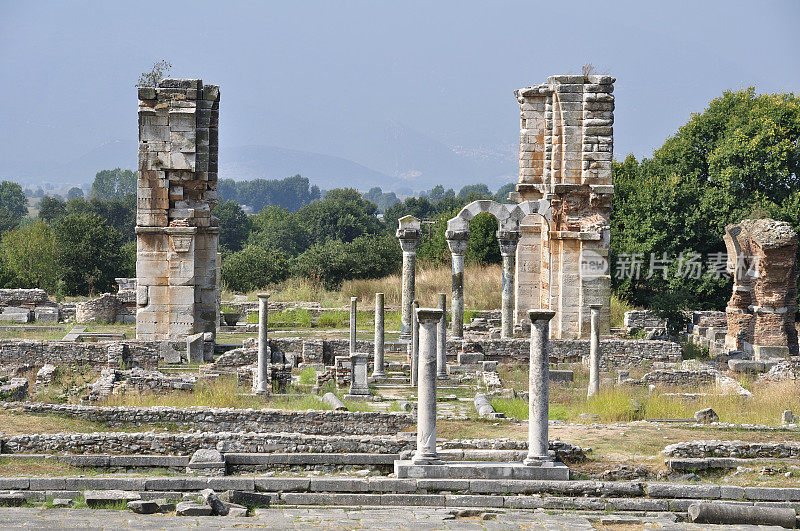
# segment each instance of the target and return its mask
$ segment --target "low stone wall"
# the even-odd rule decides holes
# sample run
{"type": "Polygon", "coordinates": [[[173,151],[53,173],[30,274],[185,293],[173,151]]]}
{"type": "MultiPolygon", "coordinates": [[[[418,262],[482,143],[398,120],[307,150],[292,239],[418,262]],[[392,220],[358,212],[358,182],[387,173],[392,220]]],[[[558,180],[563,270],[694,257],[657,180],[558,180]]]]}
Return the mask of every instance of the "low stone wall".
{"type": "Polygon", "coordinates": [[[75,342],[31,340],[15,340],[0,340],[0,365],[25,363],[36,366],[42,366],[49,363],[58,366],[73,366],[90,365],[99,368],[107,366],[118,367],[122,365],[154,368],[158,365],[159,354],[158,345],[131,341],[75,342]]]}
{"type": "Polygon", "coordinates": [[[160,424],[187,425],[200,431],[221,432],[299,433],[321,435],[393,435],[415,424],[409,413],[348,412],[344,411],[304,411],[262,410],[224,408],[120,407],[100,407],[66,404],[28,403],[15,404],[7,403],[6,407],[30,413],[48,413],[80,418],[112,425],[156,425],[160,424]]]}
{"type": "MultiPolygon", "coordinates": [[[[679,344],[670,341],[648,340],[601,339],[601,370],[609,370],[651,366],[655,363],[676,363],[681,361],[681,348],[679,344]]],[[[483,353],[486,360],[507,363],[528,363],[530,346],[529,339],[504,339],[482,340],[478,342],[470,341],[469,349],[483,353]]],[[[589,340],[550,340],[550,363],[559,363],[580,361],[589,355],[589,340]]],[[[448,356],[455,358],[462,350],[464,341],[448,341],[448,356]]]]}
{"type": "Polygon", "coordinates": [[[0,442],[0,453],[7,454],[41,453],[139,455],[145,454],[166,455],[190,455],[199,449],[216,449],[221,452],[258,453],[362,453],[395,454],[415,448],[416,444],[412,439],[402,440],[392,436],[301,435],[294,433],[254,433],[221,432],[165,433],[141,432],[136,433],[114,432],[80,433],[31,434],[4,436],[0,442]]]}
{"type": "Polygon", "coordinates": [[[645,384],[651,384],[663,386],[691,386],[695,387],[713,384],[717,381],[718,371],[714,370],[657,370],[645,374],[642,379],[645,384]]]}
{"type": "Polygon", "coordinates": [[[660,317],[654,313],[648,310],[632,310],[624,313],[624,327],[629,333],[637,330],[641,331],[656,328],[666,328],[666,320],[660,317]]]}
{"type": "Polygon", "coordinates": [[[698,440],[669,445],[662,451],[667,457],[682,458],[723,457],[748,458],[800,458],[800,443],[784,442],[747,442],[736,440],[731,441],[713,440],[698,440]]]}

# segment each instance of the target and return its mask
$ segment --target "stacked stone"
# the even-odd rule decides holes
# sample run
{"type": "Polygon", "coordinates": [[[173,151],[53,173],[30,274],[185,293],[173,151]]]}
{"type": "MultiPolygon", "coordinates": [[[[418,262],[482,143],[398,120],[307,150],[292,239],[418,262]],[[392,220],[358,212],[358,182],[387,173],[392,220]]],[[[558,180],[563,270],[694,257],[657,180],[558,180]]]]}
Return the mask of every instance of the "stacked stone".
{"type": "Polygon", "coordinates": [[[551,323],[551,336],[556,339],[589,338],[591,327],[590,304],[602,304],[600,323],[603,334],[609,331],[610,303],[610,278],[608,260],[610,207],[613,190],[611,168],[613,145],[614,78],[602,75],[578,76],[563,75],[549,77],[548,82],[515,91],[521,112],[519,170],[519,185],[510,198],[518,202],[549,199],[553,218],[550,228],[541,218],[523,220],[517,263],[516,321],[524,321],[526,309],[533,307],[552,308],[557,314],[551,323]]]}
{"type": "Polygon", "coordinates": [[[198,79],[164,79],[155,87],[139,87],[139,172],[137,196],[137,338],[148,340],[181,339],[194,333],[207,332],[215,333],[218,296],[217,267],[218,227],[210,212],[217,201],[217,174],[219,86],[205,85],[198,79]]]}
{"type": "Polygon", "coordinates": [[[728,267],[734,278],[733,294],[726,309],[727,323],[726,348],[753,353],[757,359],[798,355],[797,331],[794,325],[794,316],[797,311],[797,287],[798,271],[796,259],[798,236],[788,223],[766,219],[750,220],[727,226],[724,238],[728,253],[728,267]]]}

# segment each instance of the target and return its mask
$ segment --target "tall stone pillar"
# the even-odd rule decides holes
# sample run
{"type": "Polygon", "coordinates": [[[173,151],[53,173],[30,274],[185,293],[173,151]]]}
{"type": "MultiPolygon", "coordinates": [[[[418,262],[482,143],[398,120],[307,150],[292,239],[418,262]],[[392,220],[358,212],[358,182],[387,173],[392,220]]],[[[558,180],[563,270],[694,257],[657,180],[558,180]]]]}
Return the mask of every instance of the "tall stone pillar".
{"type": "Polygon", "coordinates": [[[357,297],[351,297],[350,304],[350,324],[349,347],[349,352],[352,356],[356,351],[357,331],[357,297]]]}
{"type": "Polygon", "coordinates": [[[416,248],[419,243],[421,235],[420,222],[416,217],[408,215],[403,217],[398,220],[399,227],[396,234],[403,252],[402,265],[401,321],[400,339],[411,339],[412,302],[415,298],[415,266],[416,248]]]}
{"type": "Polygon", "coordinates": [[[501,338],[509,338],[513,337],[514,316],[514,286],[516,250],[520,236],[519,232],[513,231],[506,231],[498,230],[497,235],[499,242],[502,259],[502,283],[501,314],[501,338]]]}
{"type": "Polygon", "coordinates": [[[138,87],[138,114],[139,130],[136,232],[137,236],[137,340],[185,340],[187,336],[199,333],[217,333],[218,287],[216,281],[219,228],[210,211],[217,202],[217,190],[219,86],[205,85],[198,79],[162,79],[156,87],[138,87]]]}
{"type": "Polygon", "coordinates": [[[530,359],[529,372],[529,418],[528,443],[529,449],[524,464],[532,466],[539,466],[543,463],[551,460],[549,456],[548,428],[549,398],[549,323],[555,314],[554,311],[541,309],[529,310],[529,317],[531,324],[530,359]]]}
{"type": "Polygon", "coordinates": [[[463,339],[464,294],[463,288],[464,262],[464,254],[468,243],[469,231],[447,231],[446,233],[447,244],[451,252],[452,284],[451,311],[451,331],[453,339],[463,339]]]}
{"type": "Polygon", "coordinates": [[[258,350],[257,379],[256,393],[265,395],[268,391],[268,364],[270,363],[268,341],[268,303],[269,293],[258,293],[259,307],[258,340],[258,350]]]}
{"type": "Polygon", "coordinates": [[[419,354],[419,322],[417,316],[417,310],[419,307],[419,303],[415,299],[412,306],[412,327],[411,350],[411,359],[410,363],[411,367],[410,371],[411,373],[411,385],[416,386],[418,382],[419,354]]]}
{"type": "Polygon", "coordinates": [[[375,321],[374,344],[374,367],[372,377],[375,379],[385,378],[386,374],[384,368],[384,343],[385,339],[384,328],[384,293],[375,293],[375,321]]]}
{"type": "Polygon", "coordinates": [[[437,326],[437,379],[448,379],[447,366],[447,340],[446,336],[447,332],[446,307],[446,294],[438,294],[438,307],[442,312],[442,316],[437,326]]]}
{"type": "Polygon", "coordinates": [[[412,464],[432,464],[440,462],[436,449],[436,414],[437,368],[436,349],[437,339],[437,327],[442,315],[442,311],[434,308],[419,308],[416,312],[420,328],[419,378],[418,385],[417,440],[417,448],[412,460],[412,464]]]}
{"type": "Polygon", "coordinates": [[[587,396],[590,397],[597,395],[600,389],[600,329],[600,311],[603,305],[597,304],[590,304],[591,318],[591,330],[590,345],[589,368],[589,382],[587,396]]]}

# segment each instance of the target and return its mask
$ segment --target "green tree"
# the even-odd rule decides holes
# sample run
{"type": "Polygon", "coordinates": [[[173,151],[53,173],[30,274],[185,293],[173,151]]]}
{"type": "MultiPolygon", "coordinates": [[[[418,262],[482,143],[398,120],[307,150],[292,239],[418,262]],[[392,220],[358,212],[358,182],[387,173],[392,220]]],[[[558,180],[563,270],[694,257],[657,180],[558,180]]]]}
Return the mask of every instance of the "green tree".
{"type": "Polygon", "coordinates": [[[75,198],[82,198],[84,197],[84,193],[82,189],[78,187],[73,187],[68,190],[68,191],[66,195],[66,199],[69,200],[75,198]]]}
{"type": "Polygon", "coordinates": [[[308,232],[304,225],[299,221],[297,213],[290,213],[287,209],[276,206],[270,206],[250,218],[252,225],[252,231],[249,237],[248,243],[280,250],[291,256],[296,256],[306,250],[310,245],[308,232]]]}
{"type": "Polygon", "coordinates": [[[295,259],[295,268],[300,274],[321,282],[328,289],[337,289],[343,281],[358,278],[379,278],[398,271],[402,260],[402,253],[395,238],[389,234],[381,236],[361,236],[350,242],[344,242],[340,240],[330,240],[313,246],[295,259]]]}
{"type": "Polygon", "coordinates": [[[58,284],[60,268],[59,266],[56,240],[52,230],[44,221],[37,222],[3,233],[1,245],[4,265],[14,276],[17,283],[17,287],[40,288],[54,294],[58,284]]]}
{"type": "Polygon", "coordinates": [[[116,168],[112,170],[102,170],[97,173],[91,187],[90,197],[104,200],[117,199],[122,199],[129,195],[135,195],[137,184],[137,173],[131,170],[116,168]]]}
{"type": "Polygon", "coordinates": [[[56,223],[54,229],[57,245],[58,262],[63,273],[64,287],[67,293],[73,295],[92,295],[96,293],[110,290],[114,284],[114,278],[120,276],[123,264],[120,248],[123,239],[120,233],[110,226],[98,215],[91,213],[70,213],[56,223]]]}
{"type": "Polygon", "coordinates": [[[228,289],[240,292],[247,292],[265,288],[271,284],[281,281],[288,277],[289,267],[289,257],[281,251],[267,248],[257,245],[247,245],[241,250],[230,254],[223,259],[222,268],[222,279],[228,289]]]}
{"type": "Polygon", "coordinates": [[[494,196],[494,200],[500,203],[510,203],[509,198],[509,193],[516,191],[516,183],[512,182],[505,185],[498,189],[494,196]]]}
{"type": "Polygon", "coordinates": [[[16,228],[20,222],[27,214],[27,206],[28,200],[22,188],[18,183],[3,180],[0,184],[0,233],[16,228]]]}
{"type": "Polygon", "coordinates": [[[382,225],[375,215],[377,210],[374,204],[362,198],[360,194],[354,189],[335,189],[328,192],[323,199],[314,202],[304,207],[298,211],[298,218],[308,232],[311,243],[323,243],[329,240],[338,240],[349,242],[362,235],[375,234],[381,231],[382,225]]]}
{"type": "Polygon", "coordinates": [[[797,224],[797,191],[800,187],[800,98],[793,94],[774,94],[758,95],[751,89],[727,92],[711,102],[703,113],[695,115],[650,158],[638,163],[632,156],[613,166],[615,193],[611,224],[612,278],[615,289],[631,302],[657,309],[663,314],[677,315],[680,309],[723,309],[730,295],[731,283],[729,278],[717,278],[704,274],[697,278],[678,275],[678,263],[674,261],[665,280],[660,273],[647,278],[650,256],[673,258],[698,253],[707,261],[710,253],[726,252],[722,238],[725,225],[738,222],[759,210],[797,224]],[[637,252],[645,260],[640,278],[620,278],[619,271],[637,252]]]}
{"type": "Polygon", "coordinates": [[[44,196],[39,204],[39,209],[38,218],[44,222],[51,223],[63,217],[66,213],[66,203],[58,197],[50,196],[44,196]]]}
{"type": "Polygon", "coordinates": [[[225,251],[240,251],[250,232],[251,226],[250,220],[238,203],[231,201],[224,201],[213,209],[212,214],[218,218],[220,231],[219,242],[221,248],[225,251]]]}
{"type": "Polygon", "coordinates": [[[467,203],[481,199],[492,199],[493,195],[486,184],[481,183],[477,184],[465,185],[458,193],[457,197],[467,203]]]}

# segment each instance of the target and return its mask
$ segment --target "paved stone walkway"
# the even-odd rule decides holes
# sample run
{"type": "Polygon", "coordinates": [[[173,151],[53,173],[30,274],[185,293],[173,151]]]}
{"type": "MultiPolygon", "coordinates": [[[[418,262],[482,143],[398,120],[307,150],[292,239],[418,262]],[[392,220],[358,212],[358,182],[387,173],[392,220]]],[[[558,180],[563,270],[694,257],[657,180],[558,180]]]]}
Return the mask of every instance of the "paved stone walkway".
{"type": "Polygon", "coordinates": [[[458,510],[420,507],[372,508],[279,508],[257,510],[255,517],[239,518],[217,517],[183,517],[163,515],[137,515],[127,511],[80,509],[0,508],[0,528],[71,529],[183,529],[190,527],[209,529],[253,528],[350,530],[355,529],[446,530],[510,530],[521,529],[578,531],[596,529],[678,529],[685,530],[720,529],[768,529],[749,526],[715,526],[675,523],[673,515],[659,515],[643,518],[609,515],[548,514],[540,511],[506,510],[465,510],[459,515],[458,510]]]}

